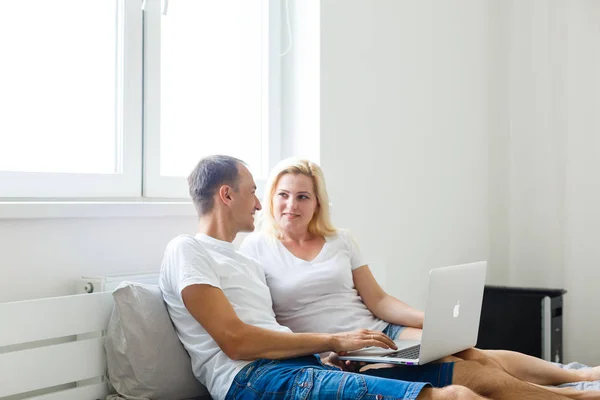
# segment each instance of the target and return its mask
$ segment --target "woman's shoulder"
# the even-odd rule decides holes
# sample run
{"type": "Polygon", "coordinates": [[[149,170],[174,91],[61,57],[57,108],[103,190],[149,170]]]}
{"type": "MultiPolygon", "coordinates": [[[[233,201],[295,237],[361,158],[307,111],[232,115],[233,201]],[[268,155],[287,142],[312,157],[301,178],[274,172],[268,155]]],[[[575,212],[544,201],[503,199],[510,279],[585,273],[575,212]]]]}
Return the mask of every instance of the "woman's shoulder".
{"type": "Polygon", "coordinates": [[[327,238],[328,242],[336,243],[340,246],[347,248],[354,249],[356,245],[356,240],[354,236],[351,231],[351,230],[343,228],[343,229],[338,228],[335,233],[327,238]]]}
{"type": "Polygon", "coordinates": [[[259,231],[255,231],[246,236],[243,241],[240,247],[242,250],[250,248],[255,249],[262,249],[270,247],[275,244],[274,238],[267,234],[263,232],[259,231]]]}
{"type": "Polygon", "coordinates": [[[333,240],[338,239],[344,241],[348,240],[347,239],[352,237],[352,235],[349,229],[343,228],[336,228],[336,231],[331,235],[327,238],[333,240]]]}

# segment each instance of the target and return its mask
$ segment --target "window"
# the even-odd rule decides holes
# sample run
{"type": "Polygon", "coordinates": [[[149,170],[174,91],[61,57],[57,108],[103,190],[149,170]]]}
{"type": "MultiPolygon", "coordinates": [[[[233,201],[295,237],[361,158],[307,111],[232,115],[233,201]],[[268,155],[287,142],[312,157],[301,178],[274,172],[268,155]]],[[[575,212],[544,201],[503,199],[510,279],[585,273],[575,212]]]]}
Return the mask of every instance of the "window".
{"type": "MultiPolygon", "coordinates": [[[[156,11],[151,14],[153,18],[146,31],[146,73],[152,78],[146,80],[146,130],[144,195],[151,197],[169,197],[176,193],[183,197],[187,197],[187,186],[182,178],[187,175],[202,156],[218,153],[235,156],[247,162],[257,179],[265,179],[268,171],[271,151],[277,150],[277,145],[273,138],[279,132],[269,121],[270,108],[268,101],[271,96],[269,34],[270,29],[268,0],[224,0],[220,1],[170,0],[166,18],[156,11]]],[[[161,7],[160,1],[147,7],[161,7]]]]}
{"type": "Polygon", "coordinates": [[[3,61],[0,65],[0,111],[0,197],[138,197],[141,186],[139,181],[141,158],[138,154],[141,141],[141,85],[132,84],[126,87],[122,82],[131,81],[141,67],[141,50],[137,50],[134,42],[142,37],[129,33],[141,29],[141,15],[126,11],[124,2],[97,2],[89,0],[32,1],[4,2],[0,20],[0,45],[3,61]],[[124,104],[128,106],[128,114],[122,113],[124,104]]]}
{"type": "Polygon", "coordinates": [[[63,198],[82,197],[105,198],[187,198],[186,176],[201,157],[215,153],[231,154],[248,162],[257,179],[264,179],[268,169],[279,156],[278,91],[279,8],[268,0],[119,0],[98,2],[90,0],[33,0],[6,2],[0,17],[0,47],[4,61],[0,65],[0,173],[0,198],[63,198]]]}

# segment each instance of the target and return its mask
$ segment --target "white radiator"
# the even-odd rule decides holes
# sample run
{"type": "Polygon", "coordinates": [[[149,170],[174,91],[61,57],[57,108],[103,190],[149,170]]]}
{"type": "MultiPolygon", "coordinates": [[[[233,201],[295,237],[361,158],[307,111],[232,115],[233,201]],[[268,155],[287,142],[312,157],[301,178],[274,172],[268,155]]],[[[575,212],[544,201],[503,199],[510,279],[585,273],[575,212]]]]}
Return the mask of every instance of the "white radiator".
{"type": "Polygon", "coordinates": [[[85,276],[81,277],[77,285],[76,290],[77,294],[102,292],[107,291],[113,291],[118,285],[124,281],[154,285],[158,285],[159,272],[146,272],[148,273],[125,274],[93,277],[85,276]]]}

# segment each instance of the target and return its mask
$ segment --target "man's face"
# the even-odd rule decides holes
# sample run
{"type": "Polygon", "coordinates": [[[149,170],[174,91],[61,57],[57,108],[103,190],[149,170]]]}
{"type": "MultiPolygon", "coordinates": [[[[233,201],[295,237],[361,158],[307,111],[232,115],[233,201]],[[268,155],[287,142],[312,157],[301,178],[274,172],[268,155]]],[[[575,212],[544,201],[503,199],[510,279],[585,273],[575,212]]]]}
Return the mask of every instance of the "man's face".
{"type": "Polygon", "coordinates": [[[243,164],[238,164],[238,170],[239,174],[238,191],[232,193],[231,209],[232,217],[238,232],[250,232],[254,230],[254,215],[256,211],[261,209],[261,205],[259,200],[256,195],[256,185],[250,172],[243,164]]]}

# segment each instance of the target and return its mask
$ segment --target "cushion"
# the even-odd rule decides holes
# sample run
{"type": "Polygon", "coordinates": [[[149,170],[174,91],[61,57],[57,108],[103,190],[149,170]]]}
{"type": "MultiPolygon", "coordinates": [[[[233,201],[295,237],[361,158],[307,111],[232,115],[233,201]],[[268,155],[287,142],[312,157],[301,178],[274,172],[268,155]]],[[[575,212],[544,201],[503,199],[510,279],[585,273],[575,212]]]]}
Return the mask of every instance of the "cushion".
{"type": "Polygon", "coordinates": [[[109,382],[117,393],[126,398],[161,400],[203,399],[210,398],[207,389],[193,376],[190,358],[180,341],[170,318],[160,290],[158,286],[136,283],[124,282],[113,293],[115,303],[108,326],[105,344],[109,382]]]}

